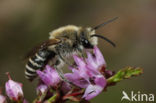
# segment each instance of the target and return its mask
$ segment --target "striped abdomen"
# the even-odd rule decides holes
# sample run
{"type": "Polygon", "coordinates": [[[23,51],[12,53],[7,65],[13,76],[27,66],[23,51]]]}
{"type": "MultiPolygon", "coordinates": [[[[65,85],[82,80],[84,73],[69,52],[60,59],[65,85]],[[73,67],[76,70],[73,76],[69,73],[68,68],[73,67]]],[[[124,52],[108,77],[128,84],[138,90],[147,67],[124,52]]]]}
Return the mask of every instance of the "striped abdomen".
{"type": "Polygon", "coordinates": [[[38,70],[42,70],[46,64],[47,64],[49,59],[55,56],[55,53],[51,51],[47,50],[39,50],[34,56],[30,57],[26,65],[25,76],[27,79],[32,80],[37,76],[36,71],[36,70],[40,69],[38,70]]]}

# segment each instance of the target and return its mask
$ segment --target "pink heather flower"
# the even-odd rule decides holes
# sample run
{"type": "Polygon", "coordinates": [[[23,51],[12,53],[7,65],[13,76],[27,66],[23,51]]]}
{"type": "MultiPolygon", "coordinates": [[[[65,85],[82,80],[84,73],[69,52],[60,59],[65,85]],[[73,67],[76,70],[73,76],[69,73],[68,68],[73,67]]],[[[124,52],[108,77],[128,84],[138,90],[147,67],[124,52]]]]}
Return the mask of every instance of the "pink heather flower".
{"type": "Polygon", "coordinates": [[[59,84],[61,80],[56,70],[48,65],[46,65],[46,69],[43,71],[37,70],[37,73],[42,81],[48,86],[55,86],[53,87],[57,86],[58,82],[59,84]]]}
{"type": "Polygon", "coordinates": [[[100,69],[100,68],[104,66],[105,68],[106,66],[106,64],[103,56],[99,49],[96,47],[94,47],[93,54],[94,52],[94,57],[91,53],[87,52],[87,55],[88,57],[85,62],[83,59],[78,57],[79,56],[73,56],[75,61],[77,65],[77,68],[70,68],[72,71],[72,73],[66,73],[65,75],[68,80],[72,82],[76,85],[82,88],[84,88],[86,89],[84,94],[85,95],[81,96],[87,100],[89,100],[93,98],[102,92],[105,87],[107,83],[105,77],[101,74],[100,69]]]}
{"type": "Polygon", "coordinates": [[[48,89],[47,85],[43,84],[40,84],[36,89],[38,95],[40,95],[45,94],[48,90],[48,89]]]}
{"type": "Polygon", "coordinates": [[[0,94],[0,103],[7,103],[6,98],[6,97],[0,94]]]}
{"type": "Polygon", "coordinates": [[[86,61],[88,65],[87,66],[93,70],[93,71],[97,69],[100,71],[101,68],[99,67],[103,67],[102,66],[106,68],[106,63],[104,58],[98,47],[95,46],[93,50],[94,57],[90,52],[87,52],[87,55],[88,59],[87,57],[86,61]]]}
{"type": "Polygon", "coordinates": [[[9,79],[7,83],[6,81],[5,87],[7,96],[12,100],[14,101],[18,101],[23,98],[22,84],[14,81],[12,80],[9,74],[8,73],[8,77],[9,79]]]}

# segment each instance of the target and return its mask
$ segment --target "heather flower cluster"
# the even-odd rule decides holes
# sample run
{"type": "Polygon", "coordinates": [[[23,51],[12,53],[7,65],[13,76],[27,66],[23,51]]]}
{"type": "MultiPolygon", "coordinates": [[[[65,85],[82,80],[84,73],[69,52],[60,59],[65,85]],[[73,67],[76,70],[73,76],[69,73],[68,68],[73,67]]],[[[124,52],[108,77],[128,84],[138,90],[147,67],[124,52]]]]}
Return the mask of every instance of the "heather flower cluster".
{"type": "MultiPolygon", "coordinates": [[[[33,103],[64,103],[68,100],[80,102],[87,103],[93,98],[94,98],[100,94],[100,93],[105,91],[107,87],[114,85],[123,79],[131,78],[129,77],[134,76],[141,74],[142,73],[142,69],[138,68],[127,67],[124,69],[116,73],[109,70],[106,70],[106,63],[104,58],[98,47],[94,46],[93,53],[89,52],[86,52],[87,58],[83,58],[73,54],[73,58],[76,64],[76,67],[70,67],[68,68],[72,71],[69,73],[65,73],[64,75],[66,79],[71,82],[66,82],[62,80],[57,72],[53,66],[47,65],[43,71],[37,69],[37,73],[39,77],[39,83],[37,87],[36,88],[36,92],[38,96],[36,99],[34,99],[33,103]]],[[[9,80],[7,81],[5,85],[6,93],[9,98],[12,102],[19,103],[28,103],[24,97],[24,94],[22,88],[22,84],[14,81],[11,78],[9,74],[8,75],[9,80]]],[[[1,92],[0,95],[0,103],[7,103],[6,98],[6,96],[3,96],[1,92]]]]}
{"type": "Polygon", "coordinates": [[[102,92],[104,88],[105,88],[107,83],[106,79],[102,73],[100,72],[102,68],[105,68],[106,66],[105,60],[104,59],[100,51],[96,46],[93,51],[95,56],[88,52],[87,53],[88,59],[87,57],[85,61],[84,59],[77,56],[73,56],[74,59],[77,65],[77,68],[71,68],[72,72],[73,73],[69,73],[65,74],[68,80],[75,84],[77,86],[85,89],[85,91],[82,97],[83,98],[87,100],[89,100],[93,98],[102,92]]]}

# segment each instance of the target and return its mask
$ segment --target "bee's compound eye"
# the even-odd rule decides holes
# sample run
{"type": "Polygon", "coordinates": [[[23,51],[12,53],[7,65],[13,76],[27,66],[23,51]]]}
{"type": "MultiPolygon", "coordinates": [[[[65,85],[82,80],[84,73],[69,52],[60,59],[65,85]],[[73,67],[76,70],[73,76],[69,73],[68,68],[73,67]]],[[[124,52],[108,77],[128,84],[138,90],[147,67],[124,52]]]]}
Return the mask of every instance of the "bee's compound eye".
{"type": "Polygon", "coordinates": [[[93,48],[93,47],[90,42],[86,39],[82,39],[81,41],[83,46],[86,48],[93,48]]]}
{"type": "Polygon", "coordinates": [[[88,40],[83,41],[87,44],[89,43],[88,40]]]}

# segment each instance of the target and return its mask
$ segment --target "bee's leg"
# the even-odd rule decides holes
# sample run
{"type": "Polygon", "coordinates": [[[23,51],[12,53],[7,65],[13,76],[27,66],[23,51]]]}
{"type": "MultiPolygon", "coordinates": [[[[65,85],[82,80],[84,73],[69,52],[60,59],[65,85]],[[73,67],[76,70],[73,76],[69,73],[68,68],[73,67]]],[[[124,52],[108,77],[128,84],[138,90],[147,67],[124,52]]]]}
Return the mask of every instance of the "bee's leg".
{"type": "Polygon", "coordinates": [[[70,66],[74,68],[76,68],[76,66],[75,62],[72,64],[67,61],[69,60],[64,59],[66,58],[60,57],[64,62],[65,63],[70,66]]]}
{"type": "Polygon", "coordinates": [[[58,54],[61,60],[66,64],[73,67],[73,64],[69,63],[60,53],[58,54]]]}
{"type": "Polygon", "coordinates": [[[65,82],[69,84],[74,85],[73,83],[66,79],[66,77],[65,77],[63,72],[62,69],[58,68],[56,67],[58,66],[54,66],[54,67],[56,70],[61,79],[65,82]]]}
{"type": "MultiPolygon", "coordinates": [[[[72,85],[75,86],[73,83],[68,80],[67,79],[64,75],[64,74],[61,68],[58,68],[57,65],[54,65],[54,67],[62,80],[65,82],[67,82],[67,83],[72,85]]],[[[66,60],[61,56],[63,55],[59,55],[61,60],[65,63],[68,64],[64,61],[66,60]]]]}
{"type": "Polygon", "coordinates": [[[71,84],[72,84],[69,80],[65,79],[67,78],[65,77],[61,67],[62,67],[61,64],[62,66],[64,61],[62,61],[58,59],[54,65],[54,67],[56,70],[59,76],[63,81],[68,83],[71,84]]]}
{"type": "Polygon", "coordinates": [[[59,68],[56,67],[58,66],[54,66],[54,67],[62,80],[66,82],[68,82],[68,81],[65,77],[63,71],[59,68]]]}

